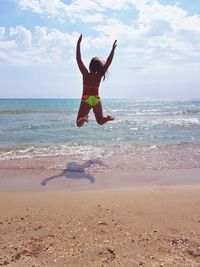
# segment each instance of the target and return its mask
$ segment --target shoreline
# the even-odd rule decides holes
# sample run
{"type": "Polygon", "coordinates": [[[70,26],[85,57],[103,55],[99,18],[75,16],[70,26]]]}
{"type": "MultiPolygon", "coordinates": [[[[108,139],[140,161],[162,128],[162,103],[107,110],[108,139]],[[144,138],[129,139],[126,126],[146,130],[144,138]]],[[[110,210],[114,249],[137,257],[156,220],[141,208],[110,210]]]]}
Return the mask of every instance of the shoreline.
{"type": "Polygon", "coordinates": [[[0,265],[11,267],[38,267],[87,266],[91,267],[108,266],[129,266],[133,267],[144,266],[166,267],[177,266],[199,267],[200,249],[200,169],[148,170],[133,171],[128,165],[119,166],[116,170],[97,161],[86,161],[78,159],[69,159],[63,158],[49,158],[45,163],[39,159],[0,162],[0,265]],[[51,168],[42,169],[42,166],[51,168]]]}
{"type": "MultiPolygon", "coordinates": [[[[194,185],[200,185],[200,168],[189,168],[183,164],[182,168],[169,168],[156,169],[154,165],[148,164],[141,156],[141,160],[136,160],[128,155],[123,157],[116,155],[108,158],[100,158],[85,160],[80,157],[61,156],[57,157],[41,157],[21,159],[5,160],[0,160],[0,192],[7,191],[81,191],[105,189],[115,189],[136,187],[145,186],[171,186],[194,185]],[[140,165],[140,168],[136,169],[136,165],[140,165]],[[146,168],[142,167],[146,164],[146,168]]],[[[163,159],[155,157],[153,162],[156,162],[156,159],[161,161],[164,167],[166,165],[163,159]]],[[[151,154],[149,155],[153,157],[155,155],[151,154]]]]}
{"type": "Polygon", "coordinates": [[[82,191],[103,190],[122,189],[138,187],[159,187],[166,186],[164,187],[177,186],[200,186],[200,169],[198,168],[189,169],[161,170],[146,170],[142,171],[122,170],[103,170],[95,167],[90,169],[87,163],[78,163],[73,161],[71,165],[69,164],[68,168],[62,169],[24,168],[0,168],[0,192],[18,192],[61,191],[82,191]]]}

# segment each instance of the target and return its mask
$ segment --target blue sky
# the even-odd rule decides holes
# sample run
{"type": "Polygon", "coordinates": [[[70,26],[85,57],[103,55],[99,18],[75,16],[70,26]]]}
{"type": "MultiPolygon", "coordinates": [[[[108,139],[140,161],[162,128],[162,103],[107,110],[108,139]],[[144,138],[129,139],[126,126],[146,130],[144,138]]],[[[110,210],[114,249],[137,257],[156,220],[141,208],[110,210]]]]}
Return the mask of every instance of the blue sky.
{"type": "Polygon", "coordinates": [[[79,35],[83,33],[82,52],[82,57],[87,67],[92,56],[100,56],[105,59],[108,55],[114,40],[118,39],[118,45],[113,63],[109,70],[109,77],[102,83],[100,95],[105,98],[200,98],[200,0],[184,0],[180,1],[166,0],[78,0],[71,1],[67,0],[0,0],[0,98],[80,98],[82,91],[82,78],[76,65],[75,54],[76,42],[79,35]]]}

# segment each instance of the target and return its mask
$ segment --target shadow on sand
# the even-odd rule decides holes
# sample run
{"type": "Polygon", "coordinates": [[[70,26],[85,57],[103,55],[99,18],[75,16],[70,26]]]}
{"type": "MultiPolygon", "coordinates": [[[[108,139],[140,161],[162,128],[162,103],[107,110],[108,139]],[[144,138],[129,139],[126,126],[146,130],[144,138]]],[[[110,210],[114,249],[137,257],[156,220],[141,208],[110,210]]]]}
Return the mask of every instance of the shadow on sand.
{"type": "Polygon", "coordinates": [[[95,181],[94,177],[91,175],[87,173],[85,169],[90,167],[91,165],[96,164],[98,163],[96,162],[89,161],[82,164],[79,164],[75,162],[71,162],[67,163],[66,168],[60,173],[56,175],[45,178],[40,184],[43,186],[46,186],[48,182],[55,179],[65,177],[63,178],[76,179],[87,179],[90,183],[94,183],[95,181]]]}

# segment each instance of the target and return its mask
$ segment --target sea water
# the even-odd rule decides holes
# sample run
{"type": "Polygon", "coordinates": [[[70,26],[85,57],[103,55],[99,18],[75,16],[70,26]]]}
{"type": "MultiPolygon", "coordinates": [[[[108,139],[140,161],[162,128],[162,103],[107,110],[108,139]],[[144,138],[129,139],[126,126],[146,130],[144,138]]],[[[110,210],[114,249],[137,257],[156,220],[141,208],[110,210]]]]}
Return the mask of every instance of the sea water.
{"type": "Polygon", "coordinates": [[[101,126],[96,123],[92,110],[89,115],[90,119],[89,123],[78,129],[75,124],[80,101],[75,99],[0,99],[0,160],[18,159],[26,158],[59,156],[78,157],[82,159],[102,159],[120,157],[122,161],[126,161],[127,158],[132,159],[131,164],[133,168],[168,168],[193,168],[200,167],[200,100],[108,100],[102,99],[102,104],[105,115],[111,115],[115,117],[114,121],[101,126]]]}

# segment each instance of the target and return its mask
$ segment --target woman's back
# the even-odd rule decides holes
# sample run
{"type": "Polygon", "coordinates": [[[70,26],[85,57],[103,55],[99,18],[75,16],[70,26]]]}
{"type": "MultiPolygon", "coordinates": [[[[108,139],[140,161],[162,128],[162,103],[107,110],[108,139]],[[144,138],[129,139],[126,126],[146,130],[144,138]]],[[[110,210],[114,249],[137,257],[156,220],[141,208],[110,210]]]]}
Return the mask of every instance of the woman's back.
{"type": "Polygon", "coordinates": [[[83,74],[83,95],[99,95],[99,88],[102,76],[102,74],[98,73],[97,73],[88,72],[83,74]]]}

